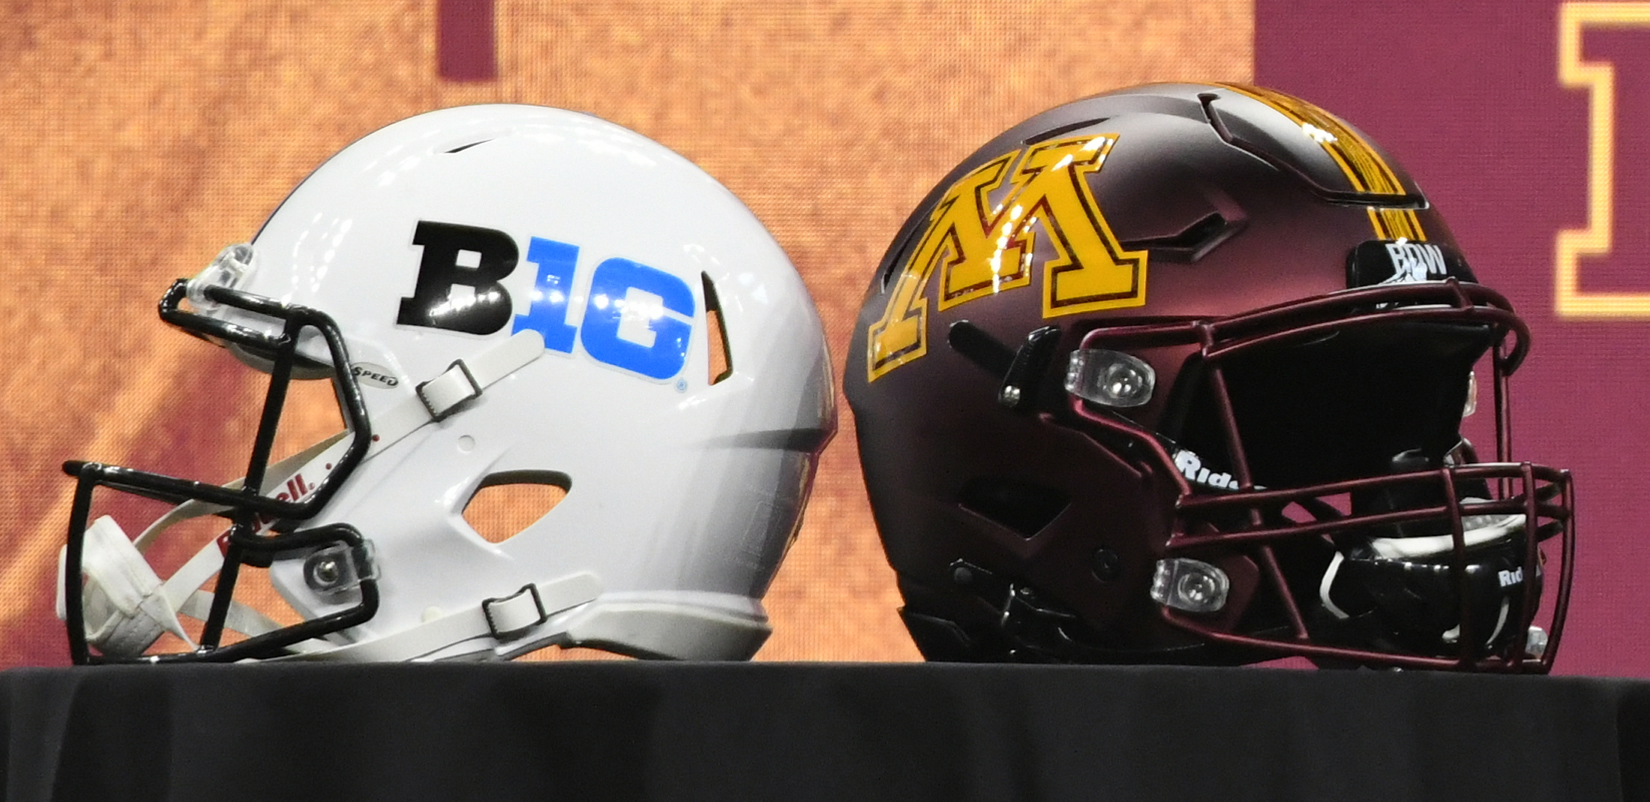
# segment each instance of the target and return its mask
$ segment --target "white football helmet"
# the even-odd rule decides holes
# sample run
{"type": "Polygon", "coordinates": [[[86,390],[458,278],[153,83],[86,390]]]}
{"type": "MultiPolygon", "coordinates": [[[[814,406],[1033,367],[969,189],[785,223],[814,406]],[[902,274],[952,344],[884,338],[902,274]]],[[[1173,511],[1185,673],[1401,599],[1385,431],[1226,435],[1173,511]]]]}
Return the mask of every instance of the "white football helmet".
{"type": "Polygon", "coordinates": [[[242,361],[271,373],[271,389],[246,479],[220,486],[94,463],[65,464],[80,481],[60,578],[59,604],[76,662],[263,659],[410,660],[510,658],[547,645],[586,645],[642,657],[745,659],[770,632],[761,599],[799,525],[819,454],[835,430],[834,394],[821,324],[803,282],[774,239],[735,196],[688,160],[637,133],[580,113],[522,105],[482,105],[431,112],[388,126],[343,149],[297,187],[248,245],[232,246],[192,280],[180,280],[161,303],[164,320],[230,348],[242,361]],[[277,463],[269,455],[289,377],[332,380],[347,430],[277,463]],[[482,537],[462,515],[479,488],[512,483],[551,485],[567,492],[549,513],[501,543],[482,537]],[[230,528],[162,581],[142,554],[183,520],[205,515],[229,519],[230,528]],[[87,525],[93,490],[100,485],[178,504],[133,541],[107,516],[87,525]],[[303,622],[285,626],[231,597],[246,566],[268,568],[270,583],[303,622]],[[166,631],[190,647],[170,654],[149,654],[166,631]],[[195,636],[178,624],[180,614],[206,622],[195,636]]]}

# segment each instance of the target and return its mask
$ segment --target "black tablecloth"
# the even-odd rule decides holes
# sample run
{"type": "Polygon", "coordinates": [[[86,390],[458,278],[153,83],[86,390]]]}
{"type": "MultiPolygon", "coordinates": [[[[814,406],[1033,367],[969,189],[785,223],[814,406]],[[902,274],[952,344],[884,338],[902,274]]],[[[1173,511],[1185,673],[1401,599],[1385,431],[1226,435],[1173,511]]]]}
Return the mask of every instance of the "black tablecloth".
{"type": "Polygon", "coordinates": [[[325,666],[303,665],[119,667],[11,670],[0,674],[6,799],[333,799],[1010,800],[1650,800],[1650,683],[1630,680],[1250,669],[1114,668],[892,664],[683,664],[602,662],[577,664],[325,666]]]}

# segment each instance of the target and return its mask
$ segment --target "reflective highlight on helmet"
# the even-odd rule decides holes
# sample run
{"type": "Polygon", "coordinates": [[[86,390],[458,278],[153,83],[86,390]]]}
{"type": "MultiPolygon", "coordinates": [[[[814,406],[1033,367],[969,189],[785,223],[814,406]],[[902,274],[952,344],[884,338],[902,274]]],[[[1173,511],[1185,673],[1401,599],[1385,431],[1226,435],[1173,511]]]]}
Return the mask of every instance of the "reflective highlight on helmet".
{"type": "Polygon", "coordinates": [[[762,599],[799,525],[820,452],[835,432],[834,397],[822,325],[795,267],[750,210],[697,166],[648,138],[585,114],[507,103],[449,108],[412,117],[370,134],[330,158],[288,195],[249,244],[228,249],[194,281],[179,280],[161,301],[161,318],[271,376],[244,478],[223,484],[89,462],[64,465],[78,481],[62,562],[60,606],[75,663],[273,660],[384,661],[501,660],[546,647],[589,647],[644,658],[748,659],[771,631],[762,599]],[[296,436],[281,414],[294,381],[329,381],[344,428],[282,460],[273,449],[296,436]],[[135,539],[94,513],[113,508],[121,516],[153,515],[135,539]],[[509,484],[543,488],[492,508],[491,490],[509,484]],[[133,508],[134,495],[171,507],[133,508]]]}

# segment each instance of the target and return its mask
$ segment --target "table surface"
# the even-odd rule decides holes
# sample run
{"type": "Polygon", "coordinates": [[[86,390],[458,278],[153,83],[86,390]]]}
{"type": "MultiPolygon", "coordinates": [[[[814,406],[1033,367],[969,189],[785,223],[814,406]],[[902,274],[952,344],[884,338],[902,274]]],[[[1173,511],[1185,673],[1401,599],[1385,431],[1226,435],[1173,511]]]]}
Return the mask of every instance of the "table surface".
{"type": "Polygon", "coordinates": [[[1008,799],[1433,800],[1650,800],[1650,682],[1620,679],[1451,675],[1439,673],[1154,667],[1146,668],[922,664],[592,662],[476,665],[184,665],[0,671],[6,799],[319,799],[1004,800],[1008,799]]]}

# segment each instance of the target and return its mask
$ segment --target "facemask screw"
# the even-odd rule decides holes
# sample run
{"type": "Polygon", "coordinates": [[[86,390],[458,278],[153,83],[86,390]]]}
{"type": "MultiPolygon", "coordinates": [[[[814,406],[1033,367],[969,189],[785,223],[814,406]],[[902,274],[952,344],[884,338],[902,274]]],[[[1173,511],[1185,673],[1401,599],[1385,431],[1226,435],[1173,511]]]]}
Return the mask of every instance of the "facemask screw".
{"type": "Polygon", "coordinates": [[[333,558],[325,558],[313,561],[307,568],[306,575],[307,582],[314,590],[326,590],[335,587],[341,578],[341,570],[338,561],[333,558]]]}
{"type": "Polygon", "coordinates": [[[305,558],[303,572],[305,583],[311,590],[323,596],[335,595],[358,587],[363,580],[376,578],[371,542],[367,542],[356,548],[341,543],[319,549],[305,558]]]}
{"type": "Polygon", "coordinates": [[[1120,574],[1121,564],[1120,557],[1117,552],[1109,548],[1102,547],[1093,554],[1092,569],[1095,576],[1102,582],[1110,582],[1116,580],[1120,574]]]}
{"type": "Polygon", "coordinates": [[[1528,633],[1525,650],[1528,655],[1538,658],[1543,656],[1547,648],[1549,639],[1547,634],[1540,626],[1530,626],[1528,633]]]}

